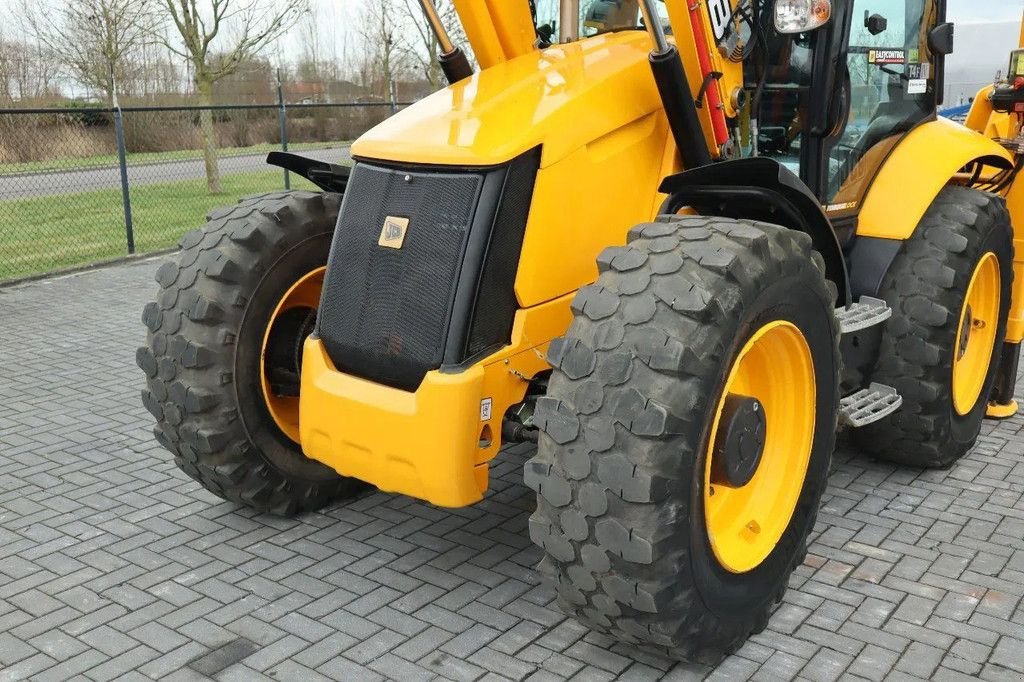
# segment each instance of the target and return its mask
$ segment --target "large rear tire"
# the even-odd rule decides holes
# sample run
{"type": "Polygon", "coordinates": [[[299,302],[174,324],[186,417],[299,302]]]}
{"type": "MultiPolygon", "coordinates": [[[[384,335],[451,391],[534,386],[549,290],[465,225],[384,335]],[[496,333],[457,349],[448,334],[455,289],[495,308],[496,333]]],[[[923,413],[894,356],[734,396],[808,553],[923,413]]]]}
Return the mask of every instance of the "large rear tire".
{"type": "Polygon", "coordinates": [[[173,455],[180,469],[218,496],[265,512],[286,515],[317,509],[335,500],[355,495],[360,484],[303,455],[297,436],[299,373],[302,343],[312,324],[340,203],[340,195],[314,192],[281,192],[244,199],[233,207],[212,212],[205,227],[184,235],[178,255],[158,268],[156,279],[161,289],[156,301],[145,306],[142,318],[148,329],[146,345],[138,349],[137,362],[148,378],[141,400],[157,420],[156,437],[173,455]]]}
{"type": "Polygon", "coordinates": [[[962,187],[948,187],[939,194],[913,235],[903,245],[882,284],[881,294],[894,312],[883,333],[879,359],[871,380],[895,387],[905,399],[902,408],[890,416],[853,432],[857,445],[879,458],[908,466],[944,468],[956,462],[974,445],[981,428],[998,368],[1011,297],[1013,252],[1011,223],[1004,201],[997,196],[962,187]]]}
{"type": "Polygon", "coordinates": [[[545,550],[539,569],[555,583],[560,608],[586,625],[627,642],[650,645],[673,657],[712,664],[766,625],[771,608],[781,599],[791,571],[802,562],[826,480],[835,439],[839,376],[838,333],[834,315],[835,288],[825,282],[823,262],[807,235],[769,224],[719,218],[675,217],[633,228],[628,246],[607,248],[599,258],[599,282],[580,290],[573,303],[575,318],[565,337],[552,343],[548,358],[554,368],[547,395],[539,401],[536,419],[542,431],[536,456],[526,464],[525,482],[537,492],[537,510],[530,520],[530,537],[545,550]],[[749,443],[760,440],[762,453],[751,460],[749,443]],[[739,453],[739,460],[722,460],[725,451],[739,453]]]}

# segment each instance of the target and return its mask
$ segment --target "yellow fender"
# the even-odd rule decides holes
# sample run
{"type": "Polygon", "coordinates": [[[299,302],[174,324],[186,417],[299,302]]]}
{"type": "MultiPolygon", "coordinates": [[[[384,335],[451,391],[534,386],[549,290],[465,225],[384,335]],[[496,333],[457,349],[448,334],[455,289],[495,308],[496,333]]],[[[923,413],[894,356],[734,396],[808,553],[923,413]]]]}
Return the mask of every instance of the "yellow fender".
{"type": "Polygon", "coordinates": [[[919,126],[905,137],[893,150],[874,180],[864,200],[859,217],[857,234],[861,236],[903,240],[909,238],[937,195],[963,167],[974,161],[982,161],[988,165],[1004,168],[1012,166],[1012,157],[1002,146],[985,136],[947,119],[940,118],[919,126]]]}

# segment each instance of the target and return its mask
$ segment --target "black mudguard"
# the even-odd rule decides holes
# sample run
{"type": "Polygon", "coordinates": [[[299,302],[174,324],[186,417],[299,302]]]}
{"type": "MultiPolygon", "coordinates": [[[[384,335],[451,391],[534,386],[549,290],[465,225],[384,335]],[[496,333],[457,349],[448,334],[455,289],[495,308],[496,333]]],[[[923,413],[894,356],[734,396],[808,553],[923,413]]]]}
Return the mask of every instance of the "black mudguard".
{"type": "Polygon", "coordinates": [[[753,219],[785,226],[808,233],[815,248],[825,260],[826,276],[837,288],[839,305],[849,305],[852,301],[848,272],[838,236],[816,197],[797,175],[774,160],[766,157],[757,157],[722,162],[695,168],[664,178],[659,190],[669,195],[664,212],[673,213],[685,206],[693,207],[698,213],[741,219],[753,219]]]}
{"type": "Polygon", "coordinates": [[[267,157],[266,162],[302,176],[325,191],[342,193],[345,189],[351,171],[350,167],[310,159],[299,155],[286,152],[270,152],[267,157]]]}

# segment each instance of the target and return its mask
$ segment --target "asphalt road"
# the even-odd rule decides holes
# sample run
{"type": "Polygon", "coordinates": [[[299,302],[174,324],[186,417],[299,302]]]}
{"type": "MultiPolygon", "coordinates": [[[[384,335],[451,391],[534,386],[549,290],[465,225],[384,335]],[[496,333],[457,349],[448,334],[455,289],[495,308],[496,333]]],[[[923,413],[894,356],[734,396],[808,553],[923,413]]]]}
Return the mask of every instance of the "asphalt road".
{"type": "MultiPolygon", "coordinates": [[[[102,167],[32,173],[16,175],[0,175],[0,201],[25,198],[62,195],[121,187],[118,167],[102,167]]],[[[204,163],[201,158],[133,165],[129,156],[128,178],[131,187],[205,177],[204,163]]],[[[219,165],[221,175],[226,175],[258,171],[265,169],[266,152],[255,154],[220,158],[219,165]]],[[[348,146],[329,149],[307,150],[298,152],[307,157],[335,163],[350,158],[348,146]]]]}

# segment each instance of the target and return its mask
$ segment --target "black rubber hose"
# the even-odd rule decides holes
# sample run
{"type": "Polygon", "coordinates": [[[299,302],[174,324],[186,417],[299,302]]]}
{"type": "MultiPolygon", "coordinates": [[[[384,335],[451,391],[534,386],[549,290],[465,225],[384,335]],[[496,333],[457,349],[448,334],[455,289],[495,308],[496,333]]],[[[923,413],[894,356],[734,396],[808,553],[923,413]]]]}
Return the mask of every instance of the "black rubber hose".
{"type": "Polygon", "coordinates": [[[439,55],[439,61],[442,69],[449,83],[453,84],[466,78],[472,75],[473,71],[464,52],[460,48],[455,47],[452,52],[439,55]]]}
{"type": "Polygon", "coordinates": [[[658,88],[673,136],[681,155],[684,166],[688,169],[710,164],[711,158],[697,113],[696,107],[676,46],[670,46],[669,50],[661,54],[651,52],[649,59],[656,84],[658,88]]]}

